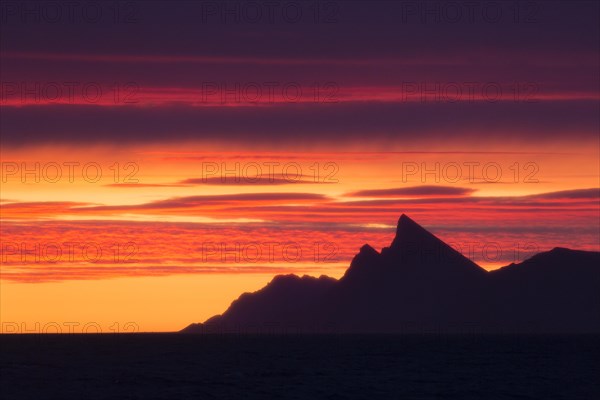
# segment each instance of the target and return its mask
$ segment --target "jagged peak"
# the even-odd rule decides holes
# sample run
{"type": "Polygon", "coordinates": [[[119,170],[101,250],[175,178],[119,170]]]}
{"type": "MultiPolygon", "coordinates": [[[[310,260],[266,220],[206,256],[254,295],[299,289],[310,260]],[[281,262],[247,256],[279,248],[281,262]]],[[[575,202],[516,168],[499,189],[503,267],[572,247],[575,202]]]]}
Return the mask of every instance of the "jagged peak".
{"type": "Polygon", "coordinates": [[[301,277],[295,274],[281,274],[274,276],[271,281],[271,283],[275,283],[285,281],[297,281],[301,279],[301,277]]]}
{"type": "Polygon", "coordinates": [[[530,257],[523,261],[523,263],[532,262],[536,262],[540,260],[544,260],[550,258],[556,259],[561,259],[566,257],[570,257],[600,255],[599,252],[588,251],[573,249],[562,247],[555,247],[548,251],[538,253],[530,257]]]}
{"type": "Polygon", "coordinates": [[[419,235],[425,234],[432,237],[436,237],[424,228],[405,214],[402,214],[398,221],[396,232],[396,237],[400,236],[404,236],[419,235]]]}
{"type": "Polygon", "coordinates": [[[336,281],[336,279],[325,275],[322,275],[318,277],[307,275],[306,274],[301,276],[294,274],[281,274],[275,276],[267,286],[271,287],[275,286],[288,285],[292,285],[304,283],[311,282],[321,283],[327,281],[336,281]]]}
{"type": "Polygon", "coordinates": [[[360,249],[359,253],[355,255],[349,267],[346,271],[342,279],[350,276],[357,275],[361,275],[365,270],[369,270],[376,267],[372,264],[378,260],[380,256],[380,253],[376,251],[373,247],[368,244],[364,244],[360,249]]]}
{"type": "Polygon", "coordinates": [[[436,264],[448,266],[451,264],[462,264],[463,271],[473,270],[477,273],[486,273],[483,269],[424,228],[405,214],[402,214],[399,219],[395,236],[389,248],[384,249],[382,253],[386,258],[390,258],[401,262],[424,264],[436,264]]]}
{"type": "Polygon", "coordinates": [[[574,250],[563,247],[555,247],[551,249],[550,252],[555,253],[559,253],[570,252],[574,251],[574,250]]]}
{"type": "Polygon", "coordinates": [[[443,242],[420,225],[403,213],[398,221],[396,232],[396,236],[394,238],[390,247],[393,249],[400,247],[403,245],[418,243],[422,245],[424,241],[434,244],[441,244],[443,242]]]}
{"type": "Polygon", "coordinates": [[[406,215],[407,214],[402,213],[400,217],[399,216],[398,225],[399,225],[402,223],[410,223],[417,224],[411,218],[406,215]]]}
{"type": "Polygon", "coordinates": [[[352,332],[365,326],[368,331],[397,331],[405,327],[404,322],[422,316],[425,324],[445,326],[446,321],[478,321],[493,329],[509,326],[520,327],[522,322],[543,314],[546,304],[556,300],[556,285],[565,281],[566,298],[581,298],[581,302],[576,304],[546,330],[559,329],[573,321],[570,314],[582,317],[577,322],[583,332],[598,331],[600,320],[590,320],[589,315],[598,315],[596,301],[599,252],[572,250],[560,247],[538,254],[528,260],[488,273],[403,214],[398,221],[398,236],[394,241],[401,246],[394,249],[386,247],[379,253],[368,244],[363,245],[342,279],[291,275],[279,275],[271,280],[275,287],[268,285],[256,292],[242,294],[222,315],[214,316],[202,324],[191,324],[183,332],[211,332],[208,327],[213,326],[237,329],[244,324],[249,327],[272,321],[308,327],[317,326],[325,320],[340,325],[343,332],[352,332]],[[539,291],[542,300],[522,306],[522,301],[530,299],[532,287],[539,291]],[[439,260],[431,260],[432,253],[442,256],[439,260]],[[474,271],[480,271],[479,277],[472,279],[474,271]],[[582,315],[580,309],[591,310],[582,315]],[[436,254],[438,244],[442,246],[436,254]],[[508,290],[512,296],[504,295],[508,290]],[[539,261],[540,269],[534,264],[539,261]],[[477,300],[484,294],[483,301],[477,300]],[[537,304],[541,306],[538,313],[537,304]]]}
{"type": "Polygon", "coordinates": [[[379,254],[373,247],[368,244],[364,244],[360,249],[360,253],[365,254],[379,254]]]}

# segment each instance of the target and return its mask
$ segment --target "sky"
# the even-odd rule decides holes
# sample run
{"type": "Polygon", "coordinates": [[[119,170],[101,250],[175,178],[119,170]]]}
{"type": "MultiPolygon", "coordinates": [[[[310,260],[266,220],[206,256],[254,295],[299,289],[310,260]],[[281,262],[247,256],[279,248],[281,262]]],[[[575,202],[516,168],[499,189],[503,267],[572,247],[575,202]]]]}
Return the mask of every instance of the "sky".
{"type": "Polygon", "coordinates": [[[86,332],[173,331],[220,313],[243,292],[259,290],[276,274],[341,275],[365,242],[379,249],[391,243],[399,216],[404,213],[489,271],[558,246],[600,251],[599,3],[591,1],[444,2],[426,1],[339,1],[25,2],[5,1],[0,7],[0,231],[1,235],[0,312],[1,332],[86,332]]]}

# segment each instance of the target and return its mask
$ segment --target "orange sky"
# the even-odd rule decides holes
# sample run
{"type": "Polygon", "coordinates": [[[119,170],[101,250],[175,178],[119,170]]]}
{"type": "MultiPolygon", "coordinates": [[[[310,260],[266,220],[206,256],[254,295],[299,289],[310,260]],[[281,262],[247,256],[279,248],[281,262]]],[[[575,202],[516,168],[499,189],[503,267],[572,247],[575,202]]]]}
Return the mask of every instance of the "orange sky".
{"type": "Polygon", "coordinates": [[[364,242],[379,248],[390,244],[398,216],[404,212],[489,270],[557,246],[598,250],[598,226],[590,223],[599,219],[597,186],[597,150],[587,146],[556,146],[539,153],[520,147],[518,151],[478,151],[397,149],[335,152],[326,148],[310,152],[279,151],[227,152],[191,145],[184,150],[152,147],[142,149],[97,147],[82,153],[64,146],[2,152],[2,330],[56,330],[55,321],[67,332],[69,320],[82,322],[74,329],[97,330],[110,331],[131,321],[141,331],[176,330],[193,321],[201,321],[224,310],[241,292],[259,289],[277,273],[340,276],[364,242]]]}
{"type": "Polygon", "coordinates": [[[291,21],[276,8],[273,21],[253,21],[240,14],[249,2],[221,2],[227,10],[206,15],[205,2],[140,2],[133,15],[127,7],[116,14],[112,2],[96,2],[102,13],[97,21],[60,7],[63,12],[54,20],[41,11],[44,7],[7,7],[0,24],[0,331],[43,330],[44,323],[96,323],[106,331],[133,321],[140,331],[174,331],[222,311],[243,292],[259,289],[278,272],[339,277],[365,242],[379,249],[392,241],[398,216],[404,213],[488,270],[558,247],[600,250],[600,139],[599,137],[598,6],[595,2],[495,2],[488,7],[464,7],[462,3],[448,8],[438,1],[416,9],[402,1],[379,1],[367,6],[356,1],[293,3],[302,10],[299,21],[291,21]],[[445,12],[458,6],[458,20],[445,12]]]}

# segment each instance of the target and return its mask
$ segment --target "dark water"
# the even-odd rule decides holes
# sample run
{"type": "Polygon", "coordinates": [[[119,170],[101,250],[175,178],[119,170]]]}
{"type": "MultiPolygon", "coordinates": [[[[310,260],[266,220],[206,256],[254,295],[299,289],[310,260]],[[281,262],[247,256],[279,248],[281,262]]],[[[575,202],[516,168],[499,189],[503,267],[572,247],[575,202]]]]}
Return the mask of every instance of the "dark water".
{"type": "Polygon", "coordinates": [[[129,335],[1,335],[1,399],[211,399],[215,398],[316,399],[517,399],[600,399],[600,336],[326,336],[224,336],[205,336],[166,334],[135,334],[129,335]]]}

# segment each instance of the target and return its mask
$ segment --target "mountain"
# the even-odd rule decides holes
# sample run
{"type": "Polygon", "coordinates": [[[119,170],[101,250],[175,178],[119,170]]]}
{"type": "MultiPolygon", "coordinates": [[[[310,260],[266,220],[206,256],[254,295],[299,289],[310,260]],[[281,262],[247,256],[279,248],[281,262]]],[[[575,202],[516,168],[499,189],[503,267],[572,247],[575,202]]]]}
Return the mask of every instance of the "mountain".
{"type": "Polygon", "coordinates": [[[600,332],[600,253],[556,248],[548,252],[538,254],[519,264],[512,264],[491,272],[486,271],[403,214],[399,219],[395,236],[390,246],[379,252],[367,244],[362,247],[341,279],[289,275],[277,276],[264,288],[256,292],[242,294],[224,313],[199,324],[192,324],[181,331],[187,333],[228,332],[308,332],[378,333],[469,332],[508,333],[577,333],[600,332]]]}

